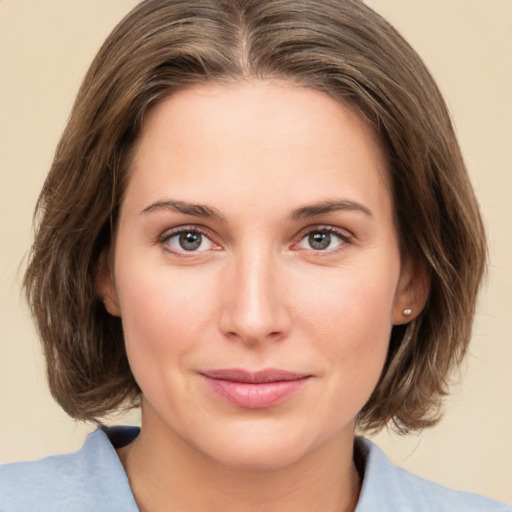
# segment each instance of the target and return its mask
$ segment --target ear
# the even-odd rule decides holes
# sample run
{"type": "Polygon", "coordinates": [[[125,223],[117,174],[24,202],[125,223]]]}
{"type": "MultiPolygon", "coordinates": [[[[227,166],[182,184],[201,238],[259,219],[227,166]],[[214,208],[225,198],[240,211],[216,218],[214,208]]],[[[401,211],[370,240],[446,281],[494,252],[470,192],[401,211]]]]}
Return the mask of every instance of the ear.
{"type": "Polygon", "coordinates": [[[422,262],[408,260],[403,262],[393,308],[393,325],[405,324],[418,317],[424,308],[427,301],[430,289],[430,276],[426,264],[422,262]]]}
{"type": "Polygon", "coordinates": [[[113,274],[108,254],[105,250],[100,256],[95,278],[95,287],[97,295],[102,301],[106,309],[111,315],[121,317],[120,309],[116,290],[114,284],[113,274]]]}

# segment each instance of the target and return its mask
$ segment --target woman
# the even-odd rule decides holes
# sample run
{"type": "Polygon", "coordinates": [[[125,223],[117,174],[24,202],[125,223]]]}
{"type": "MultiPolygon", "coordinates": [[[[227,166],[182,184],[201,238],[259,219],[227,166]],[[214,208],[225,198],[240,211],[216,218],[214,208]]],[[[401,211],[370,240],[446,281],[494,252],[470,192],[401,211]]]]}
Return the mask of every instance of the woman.
{"type": "Polygon", "coordinates": [[[52,393],[73,418],[96,421],[117,408],[142,403],[142,428],[97,430],[76,454],[2,468],[1,510],[197,510],[510,510],[506,506],[475,495],[450,491],[395,469],[375,446],[353,434],[392,425],[402,433],[434,424],[450,370],[464,357],[485,257],[484,230],[446,109],[436,87],[417,55],[387,23],[358,1],[145,1],[131,12],[106,41],[84,81],[39,202],[41,218],[25,282],[46,354],[52,393]]]}

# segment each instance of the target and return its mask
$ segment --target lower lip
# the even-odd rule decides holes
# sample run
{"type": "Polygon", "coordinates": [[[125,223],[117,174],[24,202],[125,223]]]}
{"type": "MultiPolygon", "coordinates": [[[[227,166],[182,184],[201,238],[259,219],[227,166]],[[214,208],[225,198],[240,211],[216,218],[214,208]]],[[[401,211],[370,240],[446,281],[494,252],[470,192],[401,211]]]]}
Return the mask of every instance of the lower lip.
{"type": "Polygon", "coordinates": [[[281,403],[301,389],[309,379],[308,377],[287,381],[280,381],[264,383],[249,383],[216,379],[206,376],[204,377],[215,393],[225,400],[237,406],[250,409],[260,409],[272,407],[281,403]]]}

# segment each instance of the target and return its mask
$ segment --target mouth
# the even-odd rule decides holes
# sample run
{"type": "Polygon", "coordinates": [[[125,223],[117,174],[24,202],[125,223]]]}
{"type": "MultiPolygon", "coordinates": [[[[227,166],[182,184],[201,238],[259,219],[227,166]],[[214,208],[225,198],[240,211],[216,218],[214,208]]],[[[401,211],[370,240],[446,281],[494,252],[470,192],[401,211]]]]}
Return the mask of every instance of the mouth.
{"type": "Polygon", "coordinates": [[[205,379],[209,386],[221,399],[239,407],[250,409],[263,409],[278,405],[296,393],[311,379],[312,375],[296,373],[278,369],[266,369],[254,372],[241,369],[218,369],[204,371],[199,374],[205,379]]]}

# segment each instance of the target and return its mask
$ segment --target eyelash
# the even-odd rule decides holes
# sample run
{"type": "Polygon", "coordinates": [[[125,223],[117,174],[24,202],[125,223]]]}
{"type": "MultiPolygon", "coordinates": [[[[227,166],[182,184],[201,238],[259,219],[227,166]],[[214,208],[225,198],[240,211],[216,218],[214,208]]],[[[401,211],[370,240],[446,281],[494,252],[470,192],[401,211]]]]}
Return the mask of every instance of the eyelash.
{"type": "Polygon", "coordinates": [[[292,244],[295,246],[299,245],[303,240],[315,233],[326,233],[330,235],[333,235],[338,238],[340,242],[339,246],[332,249],[321,250],[316,250],[312,248],[307,249],[312,256],[318,258],[327,257],[337,253],[345,248],[345,244],[354,244],[354,235],[351,233],[345,230],[331,226],[320,225],[308,227],[308,228],[300,233],[298,242],[292,244]]]}
{"type": "Polygon", "coordinates": [[[199,226],[194,225],[192,226],[182,226],[166,232],[158,239],[158,243],[162,246],[165,251],[179,257],[189,257],[201,252],[207,252],[205,251],[187,251],[184,249],[180,251],[171,249],[168,242],[173,238],[180,235],[188,233],[200,234],[202,236],[206,238],[215,246],[219,247],[219,245],[214,242],[210,233],[199,226]]]}
{"type": "MultiPolygon", "coordinates": [[[[350,233],[344,230],[330,226],[324,226],[323,225],[310,227],[303,231],[298,236],[298,241],[293,243],[292,247],[298,245],[306,238],[316,233],[325,233],[331,235],[335,235],[340,241],[340,246],[333,249],[322,250],[308,249],[304,250],[308,250],[317,257],[327,256],[337,252],[342,249],[345,244],[352,244],[354,241],[354,236],[350,233]]],[[[196,225],[190,226],[181,226],[170,231],[166,231],[163,235],[159,237],[158,242],[163,248],[167,252],[179,257],[189,257],[205,251],[187,251],[184,249],[180,251],[169,248],[169,242],[172,238],[182,234],[189,233],[199,234],[209,240],[215,247],[221,247],[212,240],[211,234],[206,230],[196,225]]],[[[220,250],[216,248],[212,250],[220,250]]]]}

